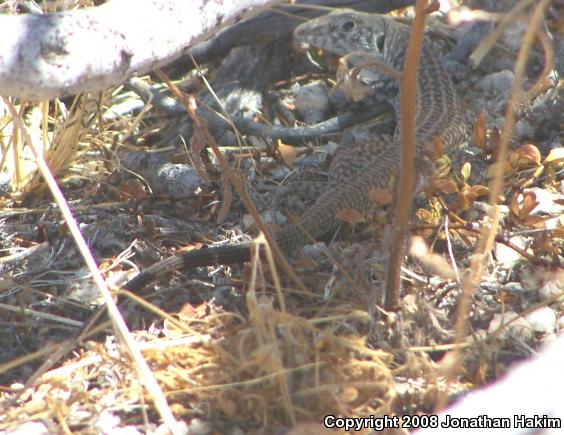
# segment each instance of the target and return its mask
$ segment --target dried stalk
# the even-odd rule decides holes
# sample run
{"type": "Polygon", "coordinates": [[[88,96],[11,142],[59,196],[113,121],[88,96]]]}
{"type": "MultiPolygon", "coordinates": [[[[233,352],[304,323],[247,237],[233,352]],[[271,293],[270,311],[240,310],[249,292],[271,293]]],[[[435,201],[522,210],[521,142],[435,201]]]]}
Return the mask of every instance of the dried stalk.
{"type": "Polygon", "coordinates": [[[292,269],[276,242],[269,229],[262,219],[247,193],[241,173],[237,170],[229,165],[220,151],[213,137],[209,132],[207,125],[204,119],[197,115],[195,99],[184,95],[179,90],[162,72],[157,70],[156,73],[162,81],[166,83],[172,93],[185,107],[192,119],[195,131],[199,131],[203,135],[204,139],[212,150],[223,171],[224,182],[230,183],[240,196],[241,200],[253,218],[260,231],[264,234],[269,246],[272,251],[277,262],[293,281],[301,291],[308,292],[299,278],[292,269]]]}
{"type": "Polygon", "coordinates": [[[402,145],[400,156],[400,168],[396,183],[396,196],[397,206],[392,231],[393,237],[390,256],[387,269],[386,280],[386,291],[384,307],[386,311],[395,311],[399,307],[401,276],[401,266],[404,257],[405,245],[409,223],[409,216],[415,183],[415,109],[417,74],[419,60],[423,41],[424,19],[429,10],[435,3],[428,7],[427,0],[418,0],[415,7],[415,16],[407,49],[404,66],[400,79],[400,100],[401,122],[400,136],[402,145]]]}

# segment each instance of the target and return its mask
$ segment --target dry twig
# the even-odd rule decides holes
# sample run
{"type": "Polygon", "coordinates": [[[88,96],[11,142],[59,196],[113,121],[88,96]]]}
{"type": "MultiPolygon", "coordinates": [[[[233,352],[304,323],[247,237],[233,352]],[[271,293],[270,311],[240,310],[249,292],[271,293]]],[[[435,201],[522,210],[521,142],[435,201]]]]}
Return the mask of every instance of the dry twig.
{"type": "Polygon", "coordinates": [[[414,167],[415,155],[415,107],[417,75],[418,65],[423,39],[424,22],[425,16],[436,3],[427,6],[427,0],[418,0],[415,7],[415,16],[407,49],[404,67],[400,77],[401,144],[400,172],[396,181],[396,197],[397,205],[393,230],[393,237],[389,262],[387,267],[386,282],[386,296],[384,308],[389,312],[398,309],[400,296],[400,275],[409,223],[409,212],[411,207],[415,182],[415,171],[414,167]]]}

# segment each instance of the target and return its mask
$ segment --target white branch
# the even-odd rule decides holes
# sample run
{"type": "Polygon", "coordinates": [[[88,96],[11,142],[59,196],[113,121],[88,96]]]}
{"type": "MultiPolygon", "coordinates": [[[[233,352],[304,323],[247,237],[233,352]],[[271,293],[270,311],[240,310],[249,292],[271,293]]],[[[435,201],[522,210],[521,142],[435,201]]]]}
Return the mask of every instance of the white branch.
{"type": "Polygon", "coordinates": [[[253,15],[271,4],[281,2],[274,0],[110,0],[106,4],[94,8],[43,15],[0,16],[0,27],[2,34],[0,41],[0,94],[32,100],[45,100],[86,91],[99,91],[122,82],[135,74],[143,74],[165,64],[187,52],[190,47],[214,34],[222,27],[253,15]]]}

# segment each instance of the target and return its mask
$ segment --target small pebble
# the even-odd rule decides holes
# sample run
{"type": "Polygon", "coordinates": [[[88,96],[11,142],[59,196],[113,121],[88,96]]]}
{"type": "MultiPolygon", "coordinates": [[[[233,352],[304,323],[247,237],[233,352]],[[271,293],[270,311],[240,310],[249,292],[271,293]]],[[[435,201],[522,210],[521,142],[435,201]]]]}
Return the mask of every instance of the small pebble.
{"type": "Polygon", "coordinates": [[[519,294],[523,293],[525,291],[523,285],[519,282],[507,282],[507,283],[503,285],[503,290],[507,291],[512,293],[519,294]]]}
{"type": "Polygon", "coordinates": [[[524,316],[535,332],[541,334],[551,333],[556,331],[557,323],[557,314],[552,308],[548,307],[542,307],[524,316]]]}
{"type": "Polygon", "coordinates": [[[166,163],[160,167],[155,177],[151,177],[155,190],[159,193],[178,199],[192,196],[201,187],[204,182],[195,169],[187,164],[180,164],[166,163]]]}
{"type": "Polygon", "coordinates": [[[510,336],[516,336],[526,341],[530,341],[533,337],[533,331],[531,326],[525,318],[518,316],[514,311],[506,311],[508,312],[494,314],[493,318],[488,328],[488,333],[492,334],[500,328],[500,326],[504,325],[511,321],[509,325],[504,326],[501,332],[501,338],[507,338],[510,336]]]}
{"type": "Polygon", "coordinates": [[[477,82],[476,86],[480,89],[491,94],[497,95],[505,93],[511,89],[512,84],[514,77],[514,73],[510,70],[504,70],[491,74],[487,75],[482,78],[477,82]]]}
{"type": "Polygon", "coordinates": [[[320,261],[325,258],[326,253],[329,251],[327,245],[323,242],[319,242],[312,244],[308,244],[303,247],[303,253],[307,256],[312,258],[315,260],[320,261]]]}
{"type": "MultiPolygon", "coordinates": [[[[553,301],[559,296],[564,296],[564,279],[551,279],[547,280],[540,286],[539,291],[539,299],[544,302],[545,301],[553,301]]],[[[562,301],[562,298],[558,299],[562,301]]]]}
{"type": "MultiPolygon", "coordinates": [[[[504,267],[509,268],[513,266],[517,262],[521,259],[521,255],[517,251],[502,243],[495,243],[494,250],[497,259],[504,267]]],[[[525,251],[527,247],[525,237],[521,236],[514,236],[509,239],[509,242],[513,245],[525,251]]]]}
{"type": "MultiPolygon", "coordinates": [[[[268,224],[275,224],[280,225],[286,223],[287,219],[282,213],[278,211],[274,212],[270,210],[266,210],[260,214],[263,221],[268,224]]],[[[255,219],[249,214],[245,214],[242,218],[242,222],[245,228],[248,229],[256,228],[255,219]]]]}
{"type": "Polygon", "coordinates": [[[524,139],[526,138],[531,139],[535,137],[535,128],[529,123],[526,120],[522,119],[518,121],[517,122],[515,126],[515,136],[519,138],[524,139]]]}
{"type": "Polygon", "coordinates": [[[188,427],[188,433],[192,435],[206,435],[211,433],[212,429],[211,424],[207,421],[203,420],[199,418],[194,418],[189,421],[188,427]]]}
{"type": "Polygon", "coordinates": [[[513,20],[511,25],[506,26],[501,38],[500,43],[510,50],[516,53],[520,50],[522,43],[523,36],[525,32],[527,25],[525,20],[513,20]]]}
{"type": "Polygon", "coordinates": [[[0,196],[5,195],[9,195],[12,190],[11,179],[11,175],[8,173],[4,172],[0,172],[0,196]]]}
{"type": "Polygon", "coordinates": [[[170,163],[170,156],[159,153],[130,152],[123,155],[121,159],[121,163],[123,167],[133,172],[141,174],[150,184],[154,192],[171,198],[180,199],[190,197],[194,195],[204,182],[195,169],[191,166],[187,164],[176,164],[170,163]]]}

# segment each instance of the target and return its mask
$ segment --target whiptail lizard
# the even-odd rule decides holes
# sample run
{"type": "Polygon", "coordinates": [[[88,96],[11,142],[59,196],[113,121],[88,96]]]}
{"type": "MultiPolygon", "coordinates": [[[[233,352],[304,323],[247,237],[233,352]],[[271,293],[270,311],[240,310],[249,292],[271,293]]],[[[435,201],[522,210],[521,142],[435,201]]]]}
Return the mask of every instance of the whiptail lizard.
{"type": "MultiPolygon", "coordinates": [[[[399,130],[401,126],[397,82],[371,66],[372,77],[376,77],[370,85],[381,91],[394,109],[398,127],[394,136],[380,136],[368,141],[341,149],[337,152],[329,173],[328,188],[304,214],[297,223],[283,225],[275,234],[276,243],[286,255],[339,226],[339,221],[336,216],[339,211],[345,209],[354,209],[361,212],[367,211],[373,203],[369,196],[370,190],[378,188],[388,188],[399,163],[399,130]]],[[[375,57],[396,70],[401,72],[410,31],[409,27],[385,16],[348,11],[330,14],[304,23],[295,29],[295,39],[298,43],[320,48],[341,56],[361,52],[375,57]]],[[[425,39],[422,49],[417,79],[416,118],[416,141],[420,159],[418,166],[420,173],[429,171],[432,165],[432,153],[435,137],[439,135],[447,153],[452,155],[464,146],[468,135],[468,126],[457,99],[455,89],[436,49],[429,40],[425,39]]],[[[206,248],[174,256],[155,264],[126,283],[123,287],[136,292],[170,271],[177,269],[187,269],[215,264],[230,264],[248,262],[251,256],[251,243],[206,248]]]]}

